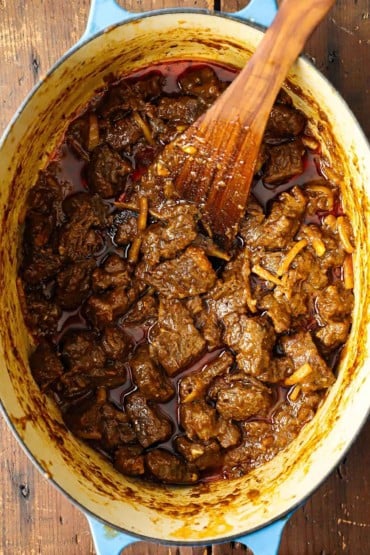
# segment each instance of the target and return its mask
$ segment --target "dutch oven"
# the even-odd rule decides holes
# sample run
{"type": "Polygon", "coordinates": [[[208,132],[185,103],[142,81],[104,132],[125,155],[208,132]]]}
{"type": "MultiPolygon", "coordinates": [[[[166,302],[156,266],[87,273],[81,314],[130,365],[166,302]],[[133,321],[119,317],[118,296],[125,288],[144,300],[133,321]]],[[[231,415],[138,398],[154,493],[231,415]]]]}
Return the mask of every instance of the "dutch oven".
{"type": "Polygon", "coordinates": [[[356,243],[354,258],[355,295],[354,321],[348,343],[342,354],[338,378],[316,416],[289,447],[266,464],[240,479],[183,487],[161,486],[137,481],[120,475],[101,456],[67,432],[57,408],[49,398],[41,394],[30,373],[27,359],[32,347],[22,314],[16,285],[18,256],[27,191],[35,183],[39,169],[44,167],[68,124],[109,75],[122,75],[162,60],[181,59],[207,60],[242,68],[261,38],[261,26],[269,25],[276,12],[275,0],[253,0],[244,10],[232,15],[196,10],[176,9],[131,15],[111,0],[92,0],[87,29],[81,40],[62,58],[32,92],[17,112],[2,140],[0,148],[0,373],[0,398],[5,417],[18,439],[41,472],[88,515],[98,554],[115,555],[125,546],[139,539],[171,544],[200,545],[237,540],[251,547],[257,555],[271,555],[277,552],[282,530],[289,515],[328,475],[338,463],[357,435],[368,414],[370,393],[368,318],[369,314],[370,246],[368,224],[370,188],[370,150],[362,131],[346,104],[325,78],[305,58],[300,58],[290,72],[286,87],[294,102],[311,120],[314,133],[320,141],[328,177],[341,186],[345,209],[352,222],[356,243]],[[106,525],[119,532],[114,534],[106,525]]]}

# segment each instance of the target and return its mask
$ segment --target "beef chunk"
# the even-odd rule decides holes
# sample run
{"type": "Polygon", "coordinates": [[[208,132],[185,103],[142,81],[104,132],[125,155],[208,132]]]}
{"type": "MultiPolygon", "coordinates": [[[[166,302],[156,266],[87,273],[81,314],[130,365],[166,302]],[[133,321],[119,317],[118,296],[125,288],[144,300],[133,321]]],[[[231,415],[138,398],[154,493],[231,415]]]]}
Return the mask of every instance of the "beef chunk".
{"type": "Polygon", "coordinates": [[[88,299],[85,312],[87,318],[97,327],[101,326],[102,327],[112,324],[116,319],[127,311],[130,305],[129,298],[125,290],[120,288],[119,288],[99,296],[93,295],[88,299]]]}
{"type": "Polygon", "coordinates": [[[111,254],[100,268],[96,268],[93,274],[93,290],[96,292],[102,292],[108,289],[119,287],[128,287],[131,281],[130,274],[131,270],[127,261],[119,256],[118,254],[111,254]]]}
{"type": "Polygon", "coordinates": [[[219,80],[213,70],[208,67],[189,69],[179,77],[179,84],[184,92],[201,98],[209,106],[221,93],[224,89],[226,85],[219,80]]]}
{"type": "Polygon", "coordinates": [[[298,230],[302,220],[307,202],[305,196],[298,187],[294,187],[290,192],[282,193],[279,197],[278,201],[274,203],[270,214],[261,225],[261,215],[254,216],[251,221],[247,221],[241,225],[240,233],[245,242],[252,247],[262,247],[270,251],[286,248],[293,239],[298,230]]]}
{"type": "Polygon", "coordinates": [[[75,261],[91,256],[101,249],[103,245],[103,237],[98,229],[106,224],[106,219],[107,209],[101,199],[96,195],[80,192],[66,198],[63,203],[63,210],[69,219],[61,228],[59,234],[59,253],[64,259],[75,261]]]}
{"type": "Polygon", "coordinates": [[[163,367],[170,376],[189,365],[193,361],[202,353],[205,347],[205,341],[195,327],[189,312],[179,300],[161,299],[159,309],[158,320],[158,324],[153,331],[151,347],[151,355],[160,362],[163,367]]]}
{"type": "Polygon", "coordinates": [[[81,192],[68,196],[63,202],[62,208],[64,212],[70,220],[79,220],[82,216],[89,220],[89,226],[100,227],[104,226],[106,223],[107,208],[106,206],[98,195],[92,195],[82,192],[81,192]]]}
{"type": "Polygon", "coordinates": [[[104,198],[109,198],[117,195],[123,192],[127,176],[132,170],[130,163],[122,159],[120,155],[114,151],[107,145],[103,145],[97,147],[92,154],[91,161],[88,167],[88,178],[89,188],[94,192],[99,194],[104,198]]]}
{"type": "Polygon", "coordinates": [[[144,474],[145,472],[143,449],[140,445],[128,445],[119,448],[115,453],[114,460],[114,466],[121,472],[126,475],[131,476],[139,476],[144,474]]]}
{"type": "Polygon", "coordinates": [[[179,393],[181,402],[189,402],[196,399],[199,399],[204,396],[213,379],[218,376],[223,375],[228,373],[234,361],[233,356],[227,351],[223,351],[217,359],[205,365],[199,372],[193,372],[181,379],[179,389],[179,393]]]}
{"type": "Polygon", "coordinates": [[[22,277],[29,285],[36,285],[43,281],[46,281],[54,277],[60,269],[62,265],[62,260],[60,256],[56,254],[49,247],[44,249],[33,249],[24,259],[22,265],[22,277]]]}
{"type": "Polygon", "coordinates": [[[207,305],[210,312],[215,314],[220,321],[223,321],[226,316],[231,313],[238,313],[242,314],[246,312],[247,308],[247,301],[246,290],[240,287],[240,280],[237,275],[224,281],[222,280],[218,280],[214,288],[209,293],[206,298],[207,305]]]}
{"type": "Polygon", "coordinates": [[[157,298],[151,295],[147,294],[140,298],[139,298],[137,302],[130,310],[125,316],[123,322],[124,326],[129,326],[133,324],[140,324],[151,320],[154,322],[158,315],[158,303],[157,298]]]}
{"type": "Polygon", "coordinates": [[[60,307],[51,301],[43,297],[41,293],[35,291],[26,294],[26,313],[25,318],[28,325],[42,334],[50,334],[56,331],[58,323],[62,313],[60,307]]]}
{"type": "Polygon", "coordinates": [[[49,386],[63,374],[64,369],[59,357],[52,346],[48,342],[44,340],[37,347],[30,357],[30,366],[32,374],[37,383],[42,391],[46,390],[49,386]]]}
{"type": "Polygon", "coordinates": [[[223,459],[219,443],[215,440],[211,440],[207,442],[195,442],[190,440],[185,436],[180,436],[175,439],[175,445],[177,450],[186,460],[188,462],[194,465],[197,469],[202,470],[213,468],[221,468],[223,459]]]}
{"type": "Polygon", "coordinates": [[[216,431],[216,437],[220,444],[224,449],[228,449],[233,447],[240,443],[241,435],[239,427],[235,424],[229,420],[224,419],[223,417],[219,417],[218,419],[216,431]]]}
{"type": "Polygon", "coordinates": [[[218,377],[212,384],[208,391],[209,397],[216,402],[216,409],[225,419],[244,420],[256,415],[262,416],[266,415],[272,403],[272,398],[270,390],[260,382],[247,377],[243,374],[230,374],[230,375],[218,377]]]}
{"type": "Polygon", "coordinates": [[[194,320],[196,328],[200,331],[206,342],[209,350],[214,349],[222,344],[221,337],[222,332],[218,320],[216,313],[208,308],[204,307],[201,312],[200,312],[194,316],[194,320]]]}
{"type": "Polygon", "coordinates": [[[267,125],[264,137],[264,142],[272,142],[277,139],[288,138],[294,137],[302,133],[306,122],[305,116],[299,111],[287,105],[279,104],[275,104],[272,109],[270,115],[267,125]]]}
{"type": "Polygon", "coordinates": [[[112,290],[108,290],[103,295],[93,295],[87,300],[85,312],[87,318],[96,326],[104,327],[110,324],[126,313],[130,307],[144,291],[145,285],[136,280],[126,289],[122,287],[117,287],[112,290]]]}
{"type": "Polygon", "coordinates": [[[153,475],[161,482],[175,484],[190,484],[196,482],[198,479],[198,473],[193,469],[188,468],[188,466],[173,454],[166,450],[162,449],[156,449],[146,454],[145,458],[147,466],[153,475]]]}
{"type": "Polygon", "coordinates": [[[102,405],[100,410],[101,416],[101,423],[102,439],[101,443],[103,447],[109,450],[126,443],[130,443],[134,441],[136,437],[133,427],[127,415],[123,411],[116,409],[111,403],[107,402],[102,405]]]}
{"type": "Polygon", "coordinates": [[[60,231],[59,238],[59,254],[67,260],[75,261],[91,256],[101,249],[103,245],[103,240],[99,231],[91,227],[91,220],[90,215],[87,213],[81,215],[78,219],[76,218],[63,225],[60,231]]]}
{"type": "Polygon", "coordinates": [[[153,71],[145,76],[141,79],[131,84],[132,92],[134,96],[147,101],[151,101],[157,98],[161,93],[164,80],[163,76],[158,72],[153,71]]]}
{"type": "Polygon", "coordinates": [[[150,357],[149,352],[149,346],[146,344],[138,347],[130,361],[130,365],[134,381],[143,396],[149,400],[160,402],[165,402],[175,395],[175,389],[168,378],[159,367],[157,367],[150,357]]]}
{"type": "Polygon", "coordinates": [[[52,175],[48,170],[43,172],[40,172],[38,180],[34,187],[31,188],[27,196],[27,206],[33,210],[48,217],[52,214],[53,219],[60,208],[60,204],[66,191],[59,184],[54,175],[52,175]]]}
{"type": "Polygon", "coordinates": [[[302,384],[306,390],[316,390],[328,387],[334,383],[335,378],[332,372],[318,352],[317,348],[312,339],[310,333],[301,331],[289,336],[286,336],[281,339],[281,344],[284,351],[292,365],[293,377],[295,372],[300,371],[304,365],[309,365],[311,371],[297,382],[302,384]]]}
{"type": "Polygon", "coordinates": [[[100,367],[104,366],[106,357],[104,352],[99,343],[97,335],[90,331],[84,330],[68,332],[63,339],[62,350],[62,354],[68,369],[78,373],[89,373],[88,369],[91,368],[100,367]]]}
{"type": "Polygon", "coordinates": [[[27,246],[32,249],[36,249],[45,248],[51,239],[55,224],[55,218],[53,217],[53,213],[46,215],[40,213],[35,210],[29,210],[26,217],[24,235],[27,242],[27,246]]]}
{"type": "Polygon", "coordinates": [[[143,240],[141,248],[145,260],[152,266],[158,264],[161,260],[173,258],[178,253],[189,245],[197,237],[197,231],[196,227],[198,210],[192,205],[180,205],[181,211],[177,209],[173,217],[170,217],[165,225],[160,223],[154,224],[148,227],[143,236],[143,240]]]}
{"type": "Polygon", "coordinates": [[[344,344],[347,339],[349,333],[350,327],[350,320],[342,322],[332,322],[326,325],[319,330],[315,333],[315,337],[319,340],[321,346],[325,349],[333,350],[339,347],[344,344]]]}
{"type": "Polygon", "coordinates": [[[176,299],[181,299],[203,293],[211,289],[214,284],[216,279],[216,275],[209,260],[204,254],[203,250],[197,247],[189,246],[186,251],[176,258],[162,263],[157,266],[152,270],[145,270],[137,275],[143,278],[145,282],[154,287],[165,297],[176,299]]]}
{"type": "Polygon", "coordinates": [[[98,107],[98,113],[104,118],[116,119],[125,114],[133,110],[138,110],[145,109],[145,103],[141,95],[140,96],[135,92],[131,86],[124,82],[111,87],[108,90],[102,99],[98,107]]]}
{"type": "Polygon", "coordinates": [[[231,422],[224,419],[218,416],[215,409],[208,404],[205,400],[202,399],[180,404],[180,421],[182,426],[186,432],[187,436],[192,440],[205,442],[217,438],[222,447],[226,449],[237,444],[240,440],[240,432],[237,426],[231,422]]]}
{"type": "MultiPolygon", "coordinates": [[[[141,127],[133,117],[129,116],[121,119],[112,121],[107,127],[105,139],[108,144],[115,150],[121,150],[134,144],[142,138],[143,132],[141,127]]],[[[131,171],[131,167],[127,162],[128,172],[131,171]]]]}
{"type": "Polygon", "coordinates": [[[115,216],[114,221],[114,225],[116,229],[114,237],[114,241],[119,245],[125,245],[129,244],[134,240],[138,233],[137,226],[137,217],[131,212],[127,211],[123,211],[115,216]]]}
{"type": "Polygon", "coordinates": [[[353,307],[353,295],[352,291],[344,289],[343,285],[340,283],[335,283],[318,292],[317,295],[315,305],[320,319],[323,323],[327,323],[331,321],[341,321],[350,315],[353,307]]]}
{"type": "Polygon", "coordinates": [[[290,329],[291,321],[291,314],[288,300],[284,294],[279,290],[275,289],[274,293],[269,293],[264,296],[259,303],[259,308],[265,310],[273,323],[276,333],[282,333],[287,331],[290,329]]]}
{"type": "Polygon", "coordinates": [[[305,153],[304,147],[300,139],[296,139],[291,142],[269,147],[269,160],[267,163],[263,178],[266,184],[277,184],[286,181],[295,176],[303,173],[303,157],[305,153]]]}
{"type": "Polygon", "coordinates": [[[250,282],[250,267],[249,254],[244,252],[234,260],[226,264],[221,279],[217,281],[215,286],[205,297],[209,312],[215,314],[222,323],[226,315],[234,312],[242,314],[248,310],[255,312],[256,301],[252,297],[250,282]]]}
{"type": "Polygon", "coordinates": [[[215,438],[217,431],[217,417],[215,409],[206,403],[204,399],[199,399],[180,404],[180,422],[188,437],[193,440],[209,441],[211,438],[215,438]]]}
{"type": "Polygon", "coordinates": [[[126,399],[126,410],[135,430],[139,443],[145,448],[157,443],[166,441],[171,436],[172,428],[170,421],[150,404],[147,401],[144,396],[137,392],[129,395],[126,399]]]}
{"type": "Polygon", "coordinates": [[[89,126],[89,119],[85,113],[82,117],[78,118],[71,123],[67,129],[66,138],[67,143],[71,146],[76,155],[82,159],[89,160],[88,148],[89,126]]]}
{"type": "Polygon", "coordinates": [[[124,314],[136,300],[143,291],[145,286],[138,279],[132,282],[130,276],[131,270],[126,260],[121,258],[116,254],[110,255],[102,267],[96,269],[93,274],[93,290],[98,293],[104,292],[103,294],[93,295],[88,299],[86,307],[86,315],[94,325],[106,326],[124,314]]]}
{"type": "Polygon", "coordinates": [[[101,340],[102,347],[108,359],[115,360],[119,360],[123,358],[127,353],[129,349],[129,343],[128,338],[124,335],[120,329],[116,327],[111,326],[105,328],[101,340]]]}
{"type": "Polygon", "coordinates": [[[165,120],[175,121],[180,124],[190,124],[197,119],[205,107],[196,98],[188,96],[180,96],[176,98],[162,97],[159,102],[157,109],[157,116],[165,120]]]}
{"type": "Polygon", "coordinates": [[[265,318],[261,317],[257,317],[251,318],[244,315],[239,315],[234,313],[225,317],[224,321],[225,325],[224,339],[227,345],[231,347],[237,354],[236,358],[239,368],[246,373],[258,378],[268,375],[269,369],[271,362],[271,354],[276,338],[273,328],[265,318]]]}
{"type": "Polygon", "coordinates": [[[97,399],[93,399],[72,408],[64,415],[65,420],[67,424],[76,435],[82,439],[97,441],[104,448],[109,450],[130,442],[135,441],[135,434],[131,424],[128,419],[127,415],[123,412],[117,409],[109,402],[101,402],[97,399]]]}
{"type": "Polygon", "coordinates": [[[57,280],[58,286],[56,292],[56,300],[60,307],[66,310],[71,310],[75,309],[84,302],[90,293],[92,272],[96,266],[95,260],[91,259],[86,259],[68,265],[58,273],[57,280]]]}
{"type": "Polygon", "coordinates": [[[71,331],[65,338],[63,344],[62,355],[71,374],[77,374],[85,376],[92,384],[113,387],[120,385],[126,381],[126,368],[124,363],[116,363],[110,362],[98,338],[93,332],[83,330],[81,331],[71,331]]]}

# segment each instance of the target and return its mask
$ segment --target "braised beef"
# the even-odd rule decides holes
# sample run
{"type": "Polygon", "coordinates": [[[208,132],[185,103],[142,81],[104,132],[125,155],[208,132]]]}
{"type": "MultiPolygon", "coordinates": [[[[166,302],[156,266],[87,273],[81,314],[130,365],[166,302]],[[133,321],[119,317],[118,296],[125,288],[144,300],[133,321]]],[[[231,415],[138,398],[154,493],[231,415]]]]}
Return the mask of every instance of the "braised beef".
{"type": "Polygon", "coordinates": [[[195,326],[192,318],[189,312],[183,304],[178,300],[163,298],[160,301],[157,324],[152,331],[150,350],[152,355],[163,367],[170,376],[183,369],[199,357],[204,350],[206,345],[205,341],[195,326]]]}
{"type": "Polygon", "coordinates": [[[322,174],[320,148],[307,141],[308,121],[282,89],[271,112],[257,164],[252,193],[235,242],[227,253],[210,236],[202,217],[202,206],[179,199],[171,180],[182,157],[180,148],[166,166],[156,159],[161,150],[209,107],[236,73],[232,69],[210,64],[167,62],[151,71],[142,71],[105,85],[69,126],[64,139],[28,194],[18,284],[26,322],[37,345],[30,357],[31,372],[40,389],[56,399],[67,427],[79,438],[107,456],[117,470],[126,475],[171,484],[192,484],[198,481],[239,477],[269,460],[293,441],[315,414],[335,379],[339,357],[350,333],[354,300],[352,260],[355,238],[341,201],[340,183],[333,183],[322,174]]]}
{"type": "Polygon", "coordinates": [[[39,386],[41,390],[45,390],[64,373],[64,369],[59,357],[51,345],[47,341],[42,340],[30,357],[30,366],[33,377],[39,386]]]}
{"type": "Polygon", "coordinates": [[[134,381],[138,387],[141,393],[146,399],[161,402],[167,401],[174,396],[175,392],[174,388],[169,379],[159,367],[155,365],[150,356],[148,345],[140,345],[130,361],[130,365],[134,381]]]}
{"type": "Polygon", "coordinates": [[[208,395],[216,404],[217,411],[226,419],[232,419],[238,421],[246,420],[253,416],[266,416],[268,410],[272,403],[271,394],[268,388],[264,386],[258,381],[247,377],[243,374],[230,374],[216,379],[208,391],[208,395]]]}
{"type": "Polygon", "coordinates": [[[129,445],[118,448],[115,453],[114,464],[117,469],[121,472],[126,475],[133,476],[139,476],[144,474],[145,472],[144,456],[143,453],[144,451],[142,447],[137,445],[129,445]]]}
{"type": "Polygon", "coordinates": [[[96,266],[95,260],[87,258],[68,265],[57,273],[57,286],[56,294],[57,302],[62,309],[68,310],[72,310],[77,308],[86,300],[90,293],[91,289],[92,273],[96,266]]]}
{"type": "Polygon", "coordinates": [[[223,338],[226,344],[230,347],[237,353],[236,360],[239,366],[246,374],[269,381],[268,376],[271,365],[272,350],[276,340],[276,336],[272,326],[264,316],[252,317],[232,313],[224,318],[225,329],[223,338]]]}
{"type": "Polygon", "coordinates": [[[198,479],[198,473],[194,470],[187,467],[187,465],[172,453],[163,449],[155,449],[155,450],[148,452],[145,458],[148,467],[150,471],[156,478],[162,482],[176,484],[180,483],[185,484],[190,484],[196,482],[198,479]]]}
{"type": "Polygon", "coordinates": [[[190,246],[181,254],[172,260],[166,261],[158,265],[153,269],[143,266],[138,269],[137,276],[142,279],[149,285],[153,286],[160,294],[168,298],[176,299],[180,299],[204,293],[211,289],[214,284],[216,279],[216,275],[209,260],[204,253],[204,251],[198,247],[190,246]]]}
{"type": "Polygon", "coordinates": [[[269,184],[278,184],[302,173],[303,171],[303,157],[305,150],[300,139],[295,139],[294,141],[278,145],[270,146],[268,150],[269,159],[264,172],[264,181],[269,184]]]}
{"type": "Polygon", "coordinates": [[[140,393],[132,393],[126,398],[125,407],[134,428],[138,441],[144,448],[168,440],[172,432],[171,422],[158,410],[140,393]]]}
{"type": "Polygon", "coordinates": [[[152,266],[156,265],[162,260],[174,258],[181,250],[185,248],[197,238],[197,221],[198,211],[194,205],[184,204],[170,207],[168,211],[170,212],[168,219],[163,209],[161,214],[167,221],[151,225],[147,229],[144,234],[141,249],[145,261],[152,266]]]}
{"type": "Polygon", "coordinates": [[[103,145],[96,148],[92,155],[88,171],[88,178],[89,188],[94,192],[99,194],[103,198],[109,198],[123,191],[126,182],[126,178],[132,169],[130,163],[126,160],[122,159],[121,156],[114,151],[107,145],[103,145]]]}
{"type": "Polygon", "coordinates": [[[292,107],[277,103],[272,109],[270,115],[265,132],[264,138],[265,142],[273,142],[278,139],[292,138],[301,134],[306,124],[306,119],[303,114],[292,107]]]}
{"type": "Polygon", "coordinates": [[[98,397],[93,401],[89,401],[71,408],[64,416],[65,420],[74,433],[79,437],[86,440],[99,441],[105,450],[110,450],[135,440],[136,436],[131,423],[125,413],[116,409],[111,403],[105,401],[101,402],[98,397]]]}
{"type": "Polygon", "coordinates": [[[221,448],[219,444],[216,440],[211,440],[207,442],[196,442],[192,441],[186,436],[180,436],[175,439],[176,450],[189,462],[193,464],[199,470],[204,470],[219,467],[222,462],[221,453],[221,448]]]}

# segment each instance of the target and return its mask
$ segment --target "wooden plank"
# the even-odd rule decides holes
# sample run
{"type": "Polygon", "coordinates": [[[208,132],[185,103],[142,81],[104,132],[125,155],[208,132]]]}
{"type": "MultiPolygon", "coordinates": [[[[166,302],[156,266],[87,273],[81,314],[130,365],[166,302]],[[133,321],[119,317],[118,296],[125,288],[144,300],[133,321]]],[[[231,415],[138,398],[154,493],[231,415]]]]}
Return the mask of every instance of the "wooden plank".
{"type": "Polygon", "coordinates": [[[185,8],[193,8],[195,7],[201,9],[213,9],[214,5],[213,0],[143,0],[130,0],[124,1],[120,0],[118,3],[123,6],[128,10],[134,12],[140,12],[159,9],[168,8],[178,7],[185,8]]]}

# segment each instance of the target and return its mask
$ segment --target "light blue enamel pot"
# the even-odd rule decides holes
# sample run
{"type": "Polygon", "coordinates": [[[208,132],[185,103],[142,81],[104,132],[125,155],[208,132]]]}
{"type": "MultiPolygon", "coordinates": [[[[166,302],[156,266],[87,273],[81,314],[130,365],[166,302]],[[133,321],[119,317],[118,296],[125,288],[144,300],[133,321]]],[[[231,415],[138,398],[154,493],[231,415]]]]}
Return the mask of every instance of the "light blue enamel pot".
{"type": "Polygon", "coordinates": [[[276,13],[275,0],[253,0],[247,8],[231,16],[198,10],[165,10],[136,15],[127,13],[112,0],[93,0],[86,31],[82,38],[56,65],[32,92],[20,108],[6,131],[0,146],[0,398],[4,414],[21,444],[43,474],[85,512],[89,521],[98,555],[118,555],[125,546],[141,540],[180,545],[205,545],[236,540],[250,547],[256,555],[273,555],[277,553],[283,527],[292,511],[306,499],[339,462],[357,434],[368,413],[370,394],[370,377],[368,361],[369,259],[368,207],[370,175],[370,158],[369,147],[353,115],[335,90],[306,60],[300,59],[291,70],[287,87],[297,106],[310,117],[312,134],[321,142],[328,174],[342,189],[345,206],[355,230],[357,248],[354,257],[354,272],[356,299],[354,321],[348,346],[343,353],[338,379],[316,416],[287,449],[261,468],[240,479],[182,488],[147,484],[122,476],[98,454],[72,436],[65,428],[54,404],[40,393],[31,376],[27,360],[33,346],[23,320],[16,283],[18,252],[27,194],[70,121],[109,75],[122,75],[162,60],[179,59],[210,60],[242,68],[262,36],[261,26],[268,26],[276,13]]]}

